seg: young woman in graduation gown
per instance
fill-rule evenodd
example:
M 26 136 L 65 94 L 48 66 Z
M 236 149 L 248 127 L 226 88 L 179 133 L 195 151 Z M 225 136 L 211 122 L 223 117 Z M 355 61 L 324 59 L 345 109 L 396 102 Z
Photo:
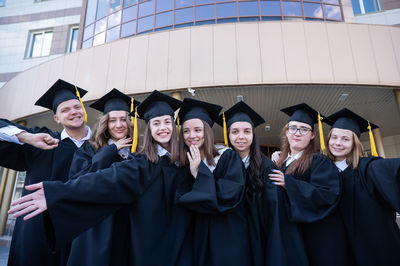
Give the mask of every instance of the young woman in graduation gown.
M 0 120 L 0 165 L 18 171 L 26 171 L 25 186 L 43 181 L 57 180 L 63 182 L 68 181 L 68 172 L 74 153 L 90 136 L 90 129 L 85 124 L 85 111 L 77 95 L 84 96 L 86 91 L 63 80 L 57 80 L 35 104 L 53 111 L 55 121 L 63 127 L 62 131 L 56 132 L 44 127 L 30 128 L 15 124 L 7 120 Z M 41 215 L 25 223 L 21 218 L 16 219 L 8 260 L 8 266 L 52 266 L 65 265 L 69 252 L 69 247 L 52 252 L 47 244 Z M 26 195 L 30 192 L 24 189 L 21 195 Z
M 213 132 L 211 128 L 222 107 L 217 105 L 188 98 L 185 98 L 178 115 L 182 124 L 180 139 L 180 165 L 190 165 L 191 177 L 194 181 L 193 188 L 178 196 L 178 204 L 196 212 L 194 230 L 194 257 L 195 265 L 251 265 L 251 253 L 248 239 L 246 213 L 242 202 L 245 184 L 245 170 L 238 154 L 234 150 L 223 147 L 218 149 L 214 144 Z
M 302 231 L 308 259 L 310 265 L 320 266 L 327 265 L 348 265 L 349 259 L 347 252 L 345 231 L 339 215 L 335 210 L 339 201 L 340 189 L 340 178 L 334 164 L 325 156 L 315 152 L 314 144 L 315 138 L 314 123 L 318 122 L 319 113 L 304 103 L 282 109 L 283 112 L 290 116 L 289 122 L 284 127 L 282 131 L 282 140 L 280 156 L 276 163 L 279 170 L 275 170 L 269 175 L 274 184 L 286 189 L 286 207 L 291 221 L 298 223 Z
M 144 141 L 141 151 L 124 161 L 115 163 L 109 168 L 86 174 L 66 183 L 45 182 L 28 187 L 30 190 L 40 189 L 29 196 L 13 202 L 15 208 L 9 212 L 21 215 L 31 212 L 24 219 L 28 218 L 47 209 L 48 223 L 52 225 L 47 231 L 49 241 L 55 248 L 59 247 L 81 233 L 99 222 L 123 206 L 129 205 L 129 251 L 125 254 L 128 265 L 192 265 L 192 253 L 191 214 L 185 209 L 174 204 L 175 194 L 179 187 L 184 186 L 189 175 L 188 167 L 178 168 L 175 163 L 178 158 L 178 151 L 176 127 L 173 119 L 174 111 L 179 107 L 181 102 L 158 91 L 155 91 L 138 106 L 138 115 L 147 122 L 144 134 Z
M 75 152 L 70 169 L 70 178 L 75 179 L 87 173 L 110 167 L 112 163 L 121 161 L 127 158 L 130 153 L 130 148 L 132 144 L 132 124 L 129 120 L 129 112 L 133 110 L 139 103 L 132 98 L 126 95 L 114 88 L 114 89 L 89 106 L 103 113 L 94 126 L 90 140 Z M 104 266 L 113 264 L 116 265 L 124 265 L 128 246 L 128 208 L 126 207 L 119 210 L 113 215 L 111 215 L 95 226 L 89 229 L 73 240 L 67 265 L 73 266 L 78 265 L 93 265 Z
M 338 209 L 344 222 L 348 239 L 350 243 L 350 248 L 354 261 L 353 265 L 362 266 L 375 266 L 379 265 L 392 266 L 399 265 L 400 259 L 400 231 L 396 221 L 396 211 L 400 212 L 400 158 L 386 159 L 374 156 L 364 157 L 364 151 L 359 139 L 361 133 L 377 127 L 353 112 L 345 108 L 327 118 L 328 123 L 332 125 L 327 141 L 329 150 L 328 155 L 335 163 L 342 177 L 343 187 L 342 195 Z M 372 152 L 377 156 L 374 149 L 372 132 L 370 132 Z
M 300 229 L 297 224 L 289 221 L 286 211 L 285 200 L 285 192 L 283 188 L 278 186 L 273 185 L 268 176 L 272 169 L 276 169 L 274 163 L 262 154 L 257 137 L 255 133 L 255 128 L 266 121 L 244 102 L 240 101 L 219 116 L 217 123 L 227 128 L 229 144 L 240 156 L 246 168 L 246 189 L 245 200 L 248 211 L 248 226 L 250 241 L 250 245 L 252 252 L 252 264 L 256 266 L 273 265 L 287 266 L 298 265 L 296 266 L 308 265 L 308 262 Z M 223 115 L 226 119 L 226 126 L 223 122 Z

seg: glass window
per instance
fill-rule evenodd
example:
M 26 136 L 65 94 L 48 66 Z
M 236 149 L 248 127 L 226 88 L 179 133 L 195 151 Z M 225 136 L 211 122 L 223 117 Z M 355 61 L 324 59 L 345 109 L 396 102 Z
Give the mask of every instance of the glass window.
M 204 4 L 213 3 L 216 1 L 212 0 L 195 0 L 195 4 L 197 5 L 200 4 Z
M 123 7 L 126 7 L 131 5 L 139 3 L 138 2 L 138 0 L 123 0 Z
M 78 40 L 78 36 L 79 28 L 78 26 L 73 26 L 75 27 L 71 27 L 70 32 L 69 43 L 67 52 L 75 52 L 76 50 Z
M 248 2 L 239 2 L 238 4 L 239 12 L 239 16 L 259 16 L 259 13 L 258 2 L 254 1 L 250 1 Z
M 138 20 L 137 33 L 142 32 L 150 30 L 153 30 L 154 20 L 154 16 L 150 16 L 148 17 L 142 18 Z
M 193 20 L 193 14 L 194 10 L 193 7 L 191 8 L 187 8 L 183 9 L 175 10 L 175 24 L 179 24 L 183 23 L 192 22 Z
M 215 6 L 213 5 L 206 5 L 202 6 L 197 6 L 195 10 L 196 21 L 203 20 L 207 20 L 214 19 L 215 17 Z
M 134 5 L 134 6 L 124 9 L 123 12 L 122 19 L 122 23 L 132 20 L 137 18 L 137 5 Z
M 303 1 L 312 2 L 316 2 L 321 3 L 322 0 L 305 0 Z M 337 0 L 332 0 L 335 1 Z
M 83 42 L 82 45 L 82 49 L 83 49 L 87 48 L 92 47 L 93 38 L 92 38 L 90 39 L 89 39 Z
M 0 6 L 5 6 L 6 2 L 6 0 L 0 0 Z
M 33 32 L 31 35 L 30 47 L 29 50 L 28 57 L 35 57 L 46 56 L 50 55 L 50 51 L 53 34 L 53 32 L 51 31 L 41 31 L 39 32 Z
M 173 8 L 173 1 L 169 0 L 168 1 L 164 0 L 157 0 L 156 3 L 156 10 L 157 14 L 159 12 L 170 10 L 174 9 Z
M 286 16 L 303 16 L 302 14 L 302 10 L 301 3 L 299 2 L 290 2 L 282 1 L 282 7 L 283 15 Z
M 128 23 L 123 24 L 121 30 L 121 38 L 133 35 L 136 33 L 136 20 L 135 20 Z
M 260 3 L 261 11 L 261 15 L 265 16 L 274 15 L 281 15 L 281 10 L 280 1 L 261 1 Z
M 340 11 L 340 6 L 324 5 L 324 14 L 326 19 L 341 20 L 342 20 L 341 9 Z
M 85 25 L 88 25 L 94 22 L 95 20 L 96 14 L 97 0 L 88 0 L 87 8 L 86 13 L 86 18 L 85 16 L 86 22 L 85 20 Z
M 353 13 L 356 14 L 354 15 L 361 14 L 360 3 L 359 5 L 359 0 L 351 0 L 352 5 L 353 9 Z
M 108 19 L 107 28 L 111 28 L 115 26 L 120 24 L 121 22 L 121 11 L 119 11 L 117 12 L 112 14 L 108 16 Z
M 118 27 L 115 27 L 109 30 L 107 30 L 106 38 L 106 42 L 109 42 L 119 39 L 120 30 L 120 26 L 116 26 Z
M 142 3 L 139 4 L 139 17 L 141 17 L 149 15 L 154 13 L 154 1 L 152 0 L 150 1 L 149 1 Z
M 94 24 L 89 25 L 91 26 L 86 27 L 84 31 L 83 40 L 85 40 L 93 36 L 94 32 L 93 34 L 94 28 Z
M 378 7 L 377 0 L 362 0 L 364 5 L 365 13 L 376 12 L 376 11 L 380 11 L 380 8 Z
M 312 3 L 305 3 L 304 1 L 303 5 L 304 9 L 304 14 L 306 17 L 323 18 L 322 10 L 321 5 L 322 4 Z
M 96 22 L 95 29 L 95 33 L 93 34 L 97 34 L 101 32 L 106 30 L 106 27 L 107 17 L 104 18 Z
M 173 11 L 171 11 L 162 13 L 156 15 L 156 23 L 155 27 L 158 28 L 164 27 L 167 26 L 173 25 Z
M 105 32 L 103 32 L 99 34 L 94 37 L 93 42 L 93 46 L 96 46 L 104 43 L 105 41 Z
M 110 0 L 110 12 L 112 12 L 120 8 L 121 6 L 121 0 Z
M 193 6 L 193 0 L 175 0 L 175 8 L 179 8 L 184 7 Z
M 97 11 L 96 20 L 97 20 L 107 15 L 108 5 L 108 0 L 98 0 Z
M 321 0 L 325 3 L 334 4 L 339 5 L 339 0 Z
M 217 4 L 217 18 L 235 17 L 237 16 L 236 5 L 236 3 L 225 3 L 223 4 Z

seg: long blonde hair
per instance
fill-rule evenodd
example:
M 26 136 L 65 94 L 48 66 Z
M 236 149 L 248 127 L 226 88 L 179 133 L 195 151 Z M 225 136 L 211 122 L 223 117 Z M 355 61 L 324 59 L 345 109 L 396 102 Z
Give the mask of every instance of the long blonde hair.
M 350 165 L 353 169 L 357 169 L 359 162 L 360 158 L 365 156 L 364 155 L 364 149 L 357 135 L 353 132 L 351 132 L 353 139 L 353 145 L 352 149 L 350 153 L 346 155 L 346 161 L 347 165 Z M 335 161 L 335 157 L 331 152 L 329 148 L 329 141 L 332 135 L 332 128 L 328 135 L 326 143 L 328 148 L 327 151 L 327 156 L 333 161 Z
M 110 132 L 109 134 L 108 127 L 109 113 L 103 115 L 98 118 L 96 123 L 93 128 L 91 137 L 90 138 L 89 143 L 94 147 L 96 151 L 103 147 L 108 145 L 108 141 L 111 137 Z M 131 124 L 128 119 L 128 112 L 127 114 L 128 136 L 131 137 L 132 135 L 133 130 L 133 126 Z

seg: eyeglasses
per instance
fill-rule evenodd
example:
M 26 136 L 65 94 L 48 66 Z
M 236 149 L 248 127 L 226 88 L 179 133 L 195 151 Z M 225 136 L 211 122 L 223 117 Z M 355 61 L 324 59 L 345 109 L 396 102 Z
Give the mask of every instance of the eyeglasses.
M 295 126 L 289 126 L 288 128 L 288 132 L 293 135 L 297 133 L 297 131 L 299 131 L 301 135 L 305 136 L 306 135 L 313 129 L 311 129 L 306 127 L 302 127 L 298 128 Z

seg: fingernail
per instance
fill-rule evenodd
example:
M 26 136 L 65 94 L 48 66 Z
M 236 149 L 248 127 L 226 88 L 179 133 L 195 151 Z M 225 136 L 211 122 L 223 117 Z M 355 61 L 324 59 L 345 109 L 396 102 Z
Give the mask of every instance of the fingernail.
M 272 182 L 272 184 L 275 184 L 275 182 Z

